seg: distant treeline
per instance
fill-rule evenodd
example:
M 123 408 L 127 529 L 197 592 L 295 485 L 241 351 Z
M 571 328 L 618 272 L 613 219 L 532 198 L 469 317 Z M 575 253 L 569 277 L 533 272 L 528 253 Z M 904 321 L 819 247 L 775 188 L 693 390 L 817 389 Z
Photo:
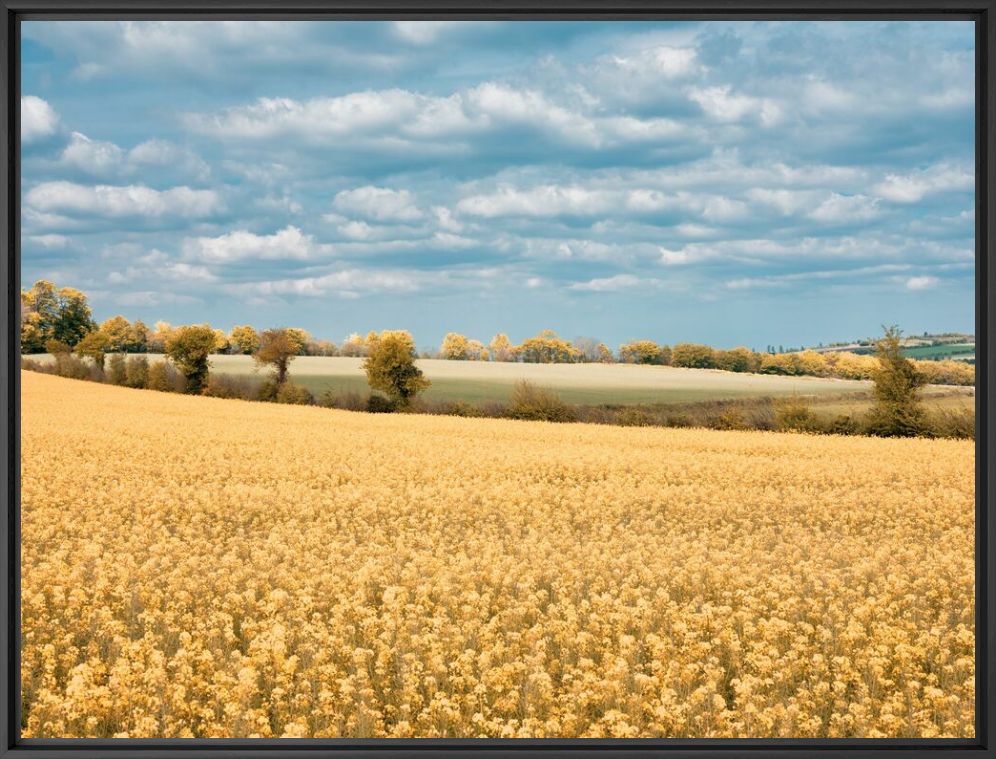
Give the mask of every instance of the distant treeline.
M 871 380 L 879 364 L 875 357 L 844 351 L 757 352 L 743 346 L 726 350 L 695 343 L 660 344 L 650 339 L 627 342 L 614 351 L 603 342 L 585 336 L 567 341 L 552 330 L 546 330 L 515 345 L 504 332 L 496 335 L 486 344 L 453 331 L 447 334 L 438 350 L 420 352 L 419 357 L 453 360 L 539 363 L 609 363 L 644 364 L 792 376 L 811 376 L 863 380 Z M 85 294 L 73 288 L 59 288 L 44 279 L 21 294 L 22 319 L 21 352 L 25 354 L 71 351 L 80 357 L 96 357 L 114 353 L 165 353 L 167 343 L 179 328 L 160 320 L 151 328 L 139 320 L 132 322 L 120 315 L 99 324 L 95 323 Z M 285 328 L 297 345 L 297 355 L 367 357 L 379 334 L 350 334 L 342 343 L 315 339 L 303 329 Z M 975 366 L 951 359 L 913 362 L 929 384 L 975 385 Z M 261 333 L 248 324 L 234 327 L 229 333 L 200 324 L 214 335 L 211 352 L 253 355 L 259 350 Z

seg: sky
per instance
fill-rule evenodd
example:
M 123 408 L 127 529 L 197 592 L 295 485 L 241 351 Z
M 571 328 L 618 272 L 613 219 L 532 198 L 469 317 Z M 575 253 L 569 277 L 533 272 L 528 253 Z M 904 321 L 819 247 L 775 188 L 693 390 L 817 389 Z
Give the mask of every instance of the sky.
M 883 324 L 897 324 L 907 332 L 974 331 L 974 31 L 971 22 L 431 22 L 30 21 L 22 23 L 22 286 L 43 277 L 87 292 L 98 321 L 117 314 L 152 322 L 303 327 L 319 338 L 339 341 L 352 332 L 408 328 L 420 347 L 436 345 L 449 330 L 487 341 L 500 330 L 517 342 L 546 328 L 617 344 L 633 339 L 703 342 L 717 346 L 807 345 L 879 334 Z

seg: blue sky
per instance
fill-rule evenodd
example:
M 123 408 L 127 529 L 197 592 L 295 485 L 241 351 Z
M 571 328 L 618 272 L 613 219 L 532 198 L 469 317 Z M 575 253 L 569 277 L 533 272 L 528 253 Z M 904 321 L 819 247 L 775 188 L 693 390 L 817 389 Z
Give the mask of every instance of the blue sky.
M 614 345 L 635 338 L 753 346 L 806 344 L 875 334 L 885 322 L 908 331 L 974 330 L 974 31 L 970 22 L 25 22 L 23 26 L 22 284 L 44 277 L 86 290 L 99 320 L 119 313 L 152 322 L 299 326 L 336 342 L 351 332 L 406 327 L 427 347 L 452 329 L 486 341 L 500 330 L 519 340 L 549 326 L 566 337 L 593 336 Z

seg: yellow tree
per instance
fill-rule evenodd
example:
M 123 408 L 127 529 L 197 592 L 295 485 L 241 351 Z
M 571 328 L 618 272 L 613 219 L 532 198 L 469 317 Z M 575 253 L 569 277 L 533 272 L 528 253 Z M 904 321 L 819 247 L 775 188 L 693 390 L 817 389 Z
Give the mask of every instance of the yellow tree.
M 382 331 L 378 337 L 363 364 L 370 387 L 386 394 L 402 406 L 407 406 L 416 395 L 429 387 L 430 383 L 415 364 L 416 352 L 414 341 L 411 334 L 406 331 Z
M 513 359 L 514 347 L 507 335 L 504 333 L 498 333 L 492 339 L 490 343 L 490 353 L 492 360 L 502 362 L 510 361 Z
M 458 333 L 452 332 L 448 332 L 445 336 L 441 345 L 440 352 L 442 358 L 450 360 L 465 360 L 469 358 L 468 354 L 469 342 L 467 337 Z

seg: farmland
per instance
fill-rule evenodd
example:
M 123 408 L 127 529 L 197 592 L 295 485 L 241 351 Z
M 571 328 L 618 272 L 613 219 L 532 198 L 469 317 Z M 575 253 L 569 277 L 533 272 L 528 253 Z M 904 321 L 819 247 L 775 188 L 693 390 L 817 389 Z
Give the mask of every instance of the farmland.
M 268 736 L 723 737 L 971 737 L 974 729 L 974 450 L 972 442 L 571 425 L 416 415 L 380 415 L 157 393 L 23 372 L 22 493 L 23 735 L 30 736 L 214 737 Z
M 554 391 L 568 403 L 597 404 L 678 403 L 769 396 L 837 396 L 850 393 L 863 394 L 870 390 L 871 382 L 828 378 L 744 374 L 708 369 L 689 369 L 660 366 L 614 364 L 537 364 L 421 359 L 417 364 L 433 384 L 424 396 L 434 400 L 457 400 L 475 402 L 486 400 L 507 400 L 517 380 L 527 380 Z M 300 356 L 290 364 L 290 373 L 293 381 L 306 387 L 317 396 L 325 392 L 368 392 L 361 358 Z M 266 372 L 258 372 L 251 356 L 215 355 L 210 358 L 212 372 L 265 379 Z

